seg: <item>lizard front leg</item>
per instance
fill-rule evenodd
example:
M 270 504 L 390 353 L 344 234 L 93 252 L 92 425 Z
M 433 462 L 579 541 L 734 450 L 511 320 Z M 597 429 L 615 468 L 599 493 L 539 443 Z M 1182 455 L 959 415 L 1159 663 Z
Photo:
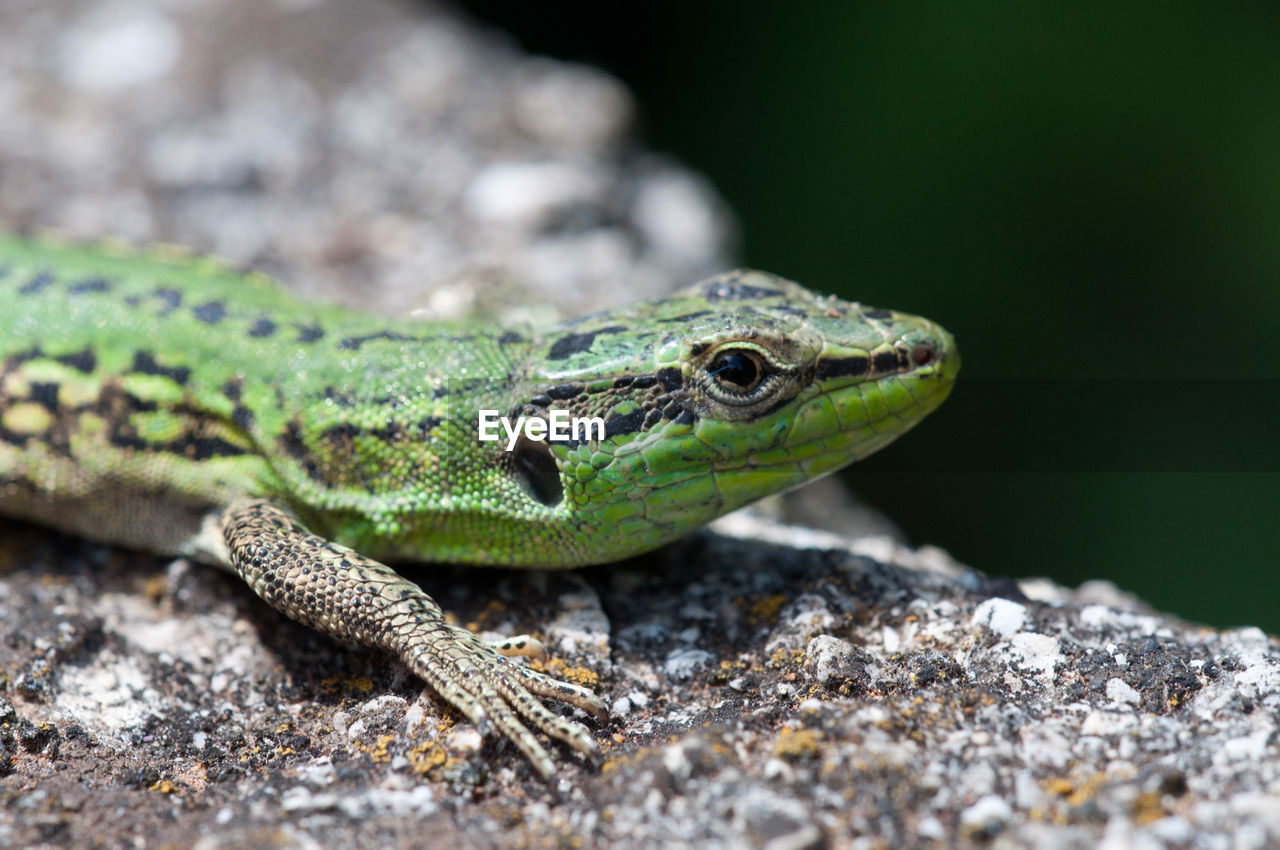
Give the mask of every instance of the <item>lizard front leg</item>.
M 590 690 L 560 681 L 508 661 L 498 650 L 467 630 L 447 623 L 439 606 L 417 586 L 385 565 L 311 533 L 286 511 L 262 500 L 228 507 L 221 520 L 230 563 L 258 596 L 291 618 L 335 637 L 351 639 L 386 651 L 398 658 L 485 733 L 492 726 L 513 743 L 548 781 L 554 779 L 555 765 L 529 727 L 564 742 L 593 761 L 599 758 L 599 749 L 585 728 L 548 710 L 536 697 L 552 697 L 577 706 L 600 720 L 608 716 L 605 706 Z

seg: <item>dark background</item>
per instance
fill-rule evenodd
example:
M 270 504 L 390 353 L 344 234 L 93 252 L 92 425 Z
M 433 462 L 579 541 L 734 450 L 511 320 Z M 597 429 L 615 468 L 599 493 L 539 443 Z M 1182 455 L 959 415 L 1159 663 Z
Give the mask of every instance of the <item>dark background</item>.
M 641 138 L 707 174 L 741 219 L 741 261 L 865 303 L 919 312 L 947 326 L 959 340 L 965 366 L 951 401 L 897 445 L 845 473 L 849 483 L 920 542 L 936 543 L 990 574 L 1048 575 L 1069 585 L 1104 577 L 1183 617 L 1219 626 L 1255 624 L 1280 633 L 1280 451 L 1276 437 L 1280 389 L 1280 4 L 1163 2 L 1009 6 L 1001 3 L 807 4 L 802 14 L 775 4 L 691 2 L 664 4 L 525 4 L 472 0 L 469 11 L 515 34 L 527 49 L 601 65 L 630 84 L 641 106 Z

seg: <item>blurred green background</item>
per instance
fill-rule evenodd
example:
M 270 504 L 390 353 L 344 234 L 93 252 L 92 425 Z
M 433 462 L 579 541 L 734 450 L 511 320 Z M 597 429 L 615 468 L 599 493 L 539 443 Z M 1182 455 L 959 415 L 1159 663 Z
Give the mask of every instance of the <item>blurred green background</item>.
M 526 4 L 471 0 L 469 11 L 515 34 L 528 49 L 601 65 L 629 83 L 640 102 L 642 139 L 706 174 L 740 217 L 742 261 L 874 305 L 919 312 L 945 324 L 959 340 L 965 366 L 952 399 L 914 434 L 846 473 L 851 484 L 920 542 L 937 543 L 988 574 L 1048 575 L 1068 585 L 1105 577 L 1168 611 L 1217 626 L 1255 624 L 1280 633 L 1280 350 L 1280 3 L 1190 3 L 1004 4 L 1000 3 L 806 4 L 803 13 L 764 3 Z

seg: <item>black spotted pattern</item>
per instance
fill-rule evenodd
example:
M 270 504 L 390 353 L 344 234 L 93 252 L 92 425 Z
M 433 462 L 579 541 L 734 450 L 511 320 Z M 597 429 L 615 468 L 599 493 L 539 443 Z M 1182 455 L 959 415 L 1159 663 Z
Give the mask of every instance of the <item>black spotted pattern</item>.
M 557 361 L 566 359 L 573 355 L 589 351 L 596 337 L 603 334 L 619 333 L 625 331 L 626 327 L 614 325 L 602 328 L 595 331 L 573 334 L 566 334 L 555 341 L 547 352 L 547 359 Z
M 189 368 L 184 366 L 178 367 L 167 367 L 160 364 L 155 360 L 154 355 L 146 351 L 140 351 L 135 354 L 132 371 L 139 373 L 165 377 L 173 381 L 181 386 L 185 386 L 189 382 L 191 373 Z

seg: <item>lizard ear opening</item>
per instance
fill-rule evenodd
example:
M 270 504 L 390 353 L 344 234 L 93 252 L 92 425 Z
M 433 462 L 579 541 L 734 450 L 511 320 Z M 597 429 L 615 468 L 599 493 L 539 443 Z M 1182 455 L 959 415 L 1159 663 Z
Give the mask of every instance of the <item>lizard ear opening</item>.
M 528 493 L 538 502 L 548 507 L 553 507 L 561 503 L 564 493 L 557 464 L 547 443 L 529 439 L 522 434 L 512 450 L 514 469 Z

